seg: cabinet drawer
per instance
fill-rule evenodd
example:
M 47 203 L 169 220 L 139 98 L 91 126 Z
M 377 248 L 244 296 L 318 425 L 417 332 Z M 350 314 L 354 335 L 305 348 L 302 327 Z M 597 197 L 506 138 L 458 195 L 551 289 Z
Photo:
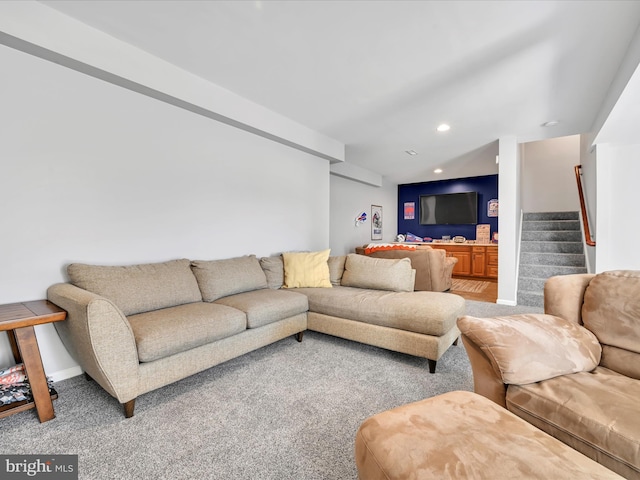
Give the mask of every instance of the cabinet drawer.
M 497 265 L 495 266 L 487 266 L 486 272 L 486 276 L 492 278 L 497 278 L 498 276 L 498 267 Z
M 498 264 L 498 256 L 497 252 L 487 252 L 487 265 L 492 266 L 497 266 Z

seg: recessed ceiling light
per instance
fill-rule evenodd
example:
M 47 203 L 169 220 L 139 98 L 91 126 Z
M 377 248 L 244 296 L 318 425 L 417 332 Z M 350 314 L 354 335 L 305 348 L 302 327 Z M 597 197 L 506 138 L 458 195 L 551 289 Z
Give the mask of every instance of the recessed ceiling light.
M 438 174 L 443 172 L 444 171 L 440 168 L 438 168 L 434 170 L 434 173 Z
M 440 132 L 445 132 L 450 130 L 450 126 L 447 124 L 443 124 L 445 123 L 441 124 L 437 127 L 437 131 Z
M 543 127 L 552 127 L 558 125 L 560 122 L 556 120 L 552 120 L 546 122 L 541 125 Z
M 413 156 L 417 155 L 417 152 L 414 150 L 406 150 L 405 153 L 407 153 L 409 155 Z

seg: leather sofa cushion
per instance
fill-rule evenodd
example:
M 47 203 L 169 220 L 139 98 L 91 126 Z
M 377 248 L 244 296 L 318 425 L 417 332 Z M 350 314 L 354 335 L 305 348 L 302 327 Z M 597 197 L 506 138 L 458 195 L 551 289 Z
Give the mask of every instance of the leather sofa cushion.
M 231 336 L 246 330 L 247 320 L 244 312 L 222 305 L 199 302 L 144 313 L 130 316 L 128 319 L 134 334 L 140 362 L 149 362 L 181 352 Z
M 102 296 L 112 301 L 127 316 L 140 313 L 190 303 L 203 301 L 195 278 L 190 268 L 190 261 L 186 259 L 181 259 L 161 263 L 145 264 L 126 266 L 103 266 L 80 264 L 72 264 L 68 266 L 67 271 L 72 284 L 83 289 Z
M 458 295 L 436 292 L 392 292 L 381 290 L 371 290 L 343 286 L 330 289 L 303 288 L 298 290 L 309 298 L 309 311 L 320 313 L 325 315 L 368 323 L 428 335 L 441 336 L 455 327 L 457 318 L 465 313 L 465 300 Z
M 548 379 L 553 377 L 577 372 L 593 370 L 599 363 L 602 349 L 595 335 L 587 329 L 570 321 L 550 315 L 540 314 L 522 314 L 501 317 L 481 318 L 465 316 L 457 321 L 460 331 L 482 350 L 489 359 L 504 384 L 525 384 Z
M 640 271 L 629 271 L 619 270 L 606 272 L 596 275 L 591 281 L 586 289 L 582 309 L 582 319 L 584 326 L 593 332 L 603 346 L 606 346 L 601 365 L 640 380 Z
M 204 301 L 212 302 L 222 297 L 253 290 L 267 288 L 267 280 L 258 260 L 254 254 L 245 256 L 226 259 L 205 261 L 197 260 L 191 262 L 191 266 L 197 280 Z
M 617 475 L 524 421 L 484 397 L 470 392 L 454 391 L 379 413 L 365 420 L 357 431 L 355 442 L 355 459 L 359 478 L 370 480 L 448 479 L 540 479 L 546 480 L 588 479 L 620 479 Z
M 262 289 L 229 296 L 219 299 L 214 303 L 225 305 L 242 311 L 247 315 L 247 328 L 256 328 L 303 313 L 308 312 L 308 301 L 306 296 L 289 290 L 284 290 Z
M 640 395 L 640 382 L 602 367 L 598 367 L 592 372 L 584 372 L 561 376 L 538 383 L 519 386 L 511 385 L 507 390 L 506 403 L 509 410 L 541 429 L 627 478 L 640 478 L 640 417 L 638 410 Z

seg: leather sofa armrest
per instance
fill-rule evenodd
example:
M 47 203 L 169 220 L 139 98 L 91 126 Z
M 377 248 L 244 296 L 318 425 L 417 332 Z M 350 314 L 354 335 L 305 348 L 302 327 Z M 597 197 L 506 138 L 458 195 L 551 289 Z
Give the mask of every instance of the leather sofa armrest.
M 507 387 L 503 382 L 500 375 L 495 370 L 490 360 L 472 340 L 463 334 L 461 335 L 462 341 L 470 361 L 472 369 L 474 385 L 474 392 L 479 394 L 491 400 L 502 407 L 506 408 L 506 393 Z
M 584 295 L 586 289 L 590 282 L 595 276 L 594 274 L 574 274 L 550 277 L 545 283 L 544 288 L 544 313 L 560 317 L 578 324 L 582 324 L 581 313 Z

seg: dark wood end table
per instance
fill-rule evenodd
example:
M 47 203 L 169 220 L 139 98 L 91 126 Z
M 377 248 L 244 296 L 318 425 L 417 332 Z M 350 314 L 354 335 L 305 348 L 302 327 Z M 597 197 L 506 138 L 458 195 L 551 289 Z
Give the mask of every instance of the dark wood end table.
M 33 402 L 19 402 L 14 406 L 10 404 L 0 412 L 0 418 L 35 407 L 40 421 L 45 422 L 55 417 L 52 400 L 46 378 L 35 333 L 34 326 L 54 322 L 66 320 L 66 312 L 46 299 L 28 302 L 0 305 L 0 331 L 7 331 L 14 358 L 17 363 L 23 362 L 33 395 Z

